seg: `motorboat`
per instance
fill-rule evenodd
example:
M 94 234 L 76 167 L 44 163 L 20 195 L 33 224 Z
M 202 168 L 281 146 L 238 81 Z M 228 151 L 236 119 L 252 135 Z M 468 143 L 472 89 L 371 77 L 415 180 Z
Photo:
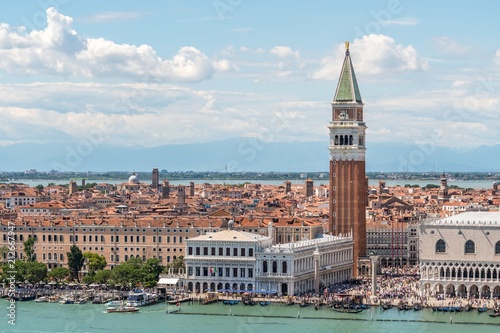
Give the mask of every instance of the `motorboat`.
M 123 313 L 134 312 L 138 312 L 139 310 L 139 308 L 138 307 L 130 306 L 121 306 L 119 307 L 108 307 L 106 310 L 107 313 Z
M 135 290 L 130 291 L 128 295 L 127 300 L 125 305 L 133 307 L 144 306 L 148 305 L 155 304 L 158 302 L 158 295 L 146 292 L 142 290 L 138 289 L 133 289 Z

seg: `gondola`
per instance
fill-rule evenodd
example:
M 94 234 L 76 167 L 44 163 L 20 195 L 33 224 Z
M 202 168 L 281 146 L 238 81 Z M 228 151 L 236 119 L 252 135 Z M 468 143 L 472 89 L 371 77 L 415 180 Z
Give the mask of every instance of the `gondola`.
M 350 308 L 336 307 L 332 307 L 332 311 L 333 310 L 337 312 L 344 313 L 358 313 L 363 311 L 363 309 L 361 308 Z
M 269 301 L 261 301 L 260 300 L 259 305 L 264 306 L 270 305 L 271 302 Z
M 237 305 L 239 302 L 239 300 L 224 300 L 222 301 L 224 305 Z

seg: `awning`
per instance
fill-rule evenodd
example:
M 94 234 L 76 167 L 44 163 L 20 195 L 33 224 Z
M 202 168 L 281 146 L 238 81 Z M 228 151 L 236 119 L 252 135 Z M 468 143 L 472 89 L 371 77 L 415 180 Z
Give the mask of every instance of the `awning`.
M 167 285 L 173 285 L 177 284 L 177 283 L 179 279 L 177 278 L 160 278 L 160 281 L 159 279 L 158 284 Z

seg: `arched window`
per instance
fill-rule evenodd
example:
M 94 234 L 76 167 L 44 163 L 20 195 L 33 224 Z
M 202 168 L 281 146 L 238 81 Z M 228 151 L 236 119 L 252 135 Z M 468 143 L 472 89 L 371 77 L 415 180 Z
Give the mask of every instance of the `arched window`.
M 351 134 L 349 137 L 349 145 L 353 145 L 353 137 Z
M 438 253 L 445 253 L 446 251 L 446 245 L 444 241 L 444 240 L 441 239 L 436 242 L 435 252 Z
M 263 261 L 263 273 L 267 273 L 268 271 L 268 263 L 267 261 Z
M 475 245 L 473 241 L 472 240 L 468 240 L 465 244 L 465 253 L 467 254 L 471 254 L 475 253 Z
M 340 137 L 340 145 L 344 145 L 344 140 L 342 134 Z
M 498 241 L 495 246 L 495 254 L 500 254 L 500 241 Z
M 334 140 L 334 145 L 339 145 L 339 139 L 338 135 L 335 135 Z
M 278 271 L 278 266 L 277 261 L 273 261 L 272 264 L 272 273 L 277 273 Z

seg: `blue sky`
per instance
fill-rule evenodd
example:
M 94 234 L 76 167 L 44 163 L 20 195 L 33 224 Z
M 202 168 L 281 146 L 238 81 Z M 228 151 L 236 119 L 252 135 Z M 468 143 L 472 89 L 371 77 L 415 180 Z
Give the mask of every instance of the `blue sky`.
M 36 142 L 76 142 L 89 139 L 92 143 L 126 146 L 158 146 L 163 144 L 205 142 L 241 136 L 252 137 L 265 141 L 327 141 L 330 106 L 344 55 L 344 41 L 351 41 L 351 55 L 365 106 L 365 120 L 368 127 L 367 142 L 398 142 L 451 147 L 472 148 L 482 145 L 500 144 L 500 84 L 499 3 L 492 1 L 284 1 L 219 0 L 215 1 L 95 1 L 51 0 L 47 1 L 15 1 L 3 3 L 0 17 L 0 145 Z

